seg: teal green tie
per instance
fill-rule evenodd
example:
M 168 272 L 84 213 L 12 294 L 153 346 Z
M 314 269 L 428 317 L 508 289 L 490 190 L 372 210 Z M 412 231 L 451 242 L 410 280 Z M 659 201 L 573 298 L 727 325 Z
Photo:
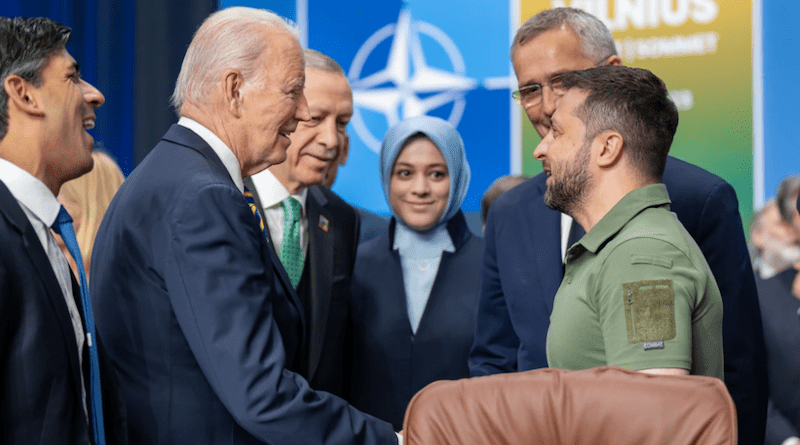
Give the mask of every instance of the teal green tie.
M 300 241 L 300 220 L 302 211 L 300 202 L 292 196 L 281 202 L 281 207 L 284 212 L 284 228 L 282 244 L 280 254 L 280 259 L 289 277 L 293 287 L 297 288 L 299 282 L 303 271 L 304 263 L 304 257 L 302 247 Z

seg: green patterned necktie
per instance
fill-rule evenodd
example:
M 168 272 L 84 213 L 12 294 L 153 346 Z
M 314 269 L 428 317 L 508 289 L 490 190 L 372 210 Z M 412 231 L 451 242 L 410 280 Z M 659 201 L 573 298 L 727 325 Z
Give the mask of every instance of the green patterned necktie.
M 293 287 L 297 288 L 299 282 L 303 271 L 304 263 L 304 257 L 302 247 L 300 241 L 300 220 L 302 211 L 300 202 L 293 197 L 289 197 L 280 203 L 284 213 L 284 228 L 282 244 L 280 254 L 280 259 L 289 277 Z

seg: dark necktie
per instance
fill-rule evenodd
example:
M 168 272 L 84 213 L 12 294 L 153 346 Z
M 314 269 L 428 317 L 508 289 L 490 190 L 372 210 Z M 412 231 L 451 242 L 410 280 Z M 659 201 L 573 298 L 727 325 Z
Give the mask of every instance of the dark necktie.
M 76 264 L 79 274 L 80 292 L 86 332 L 90 363 L 90 403 L 93 422 L 94 436 L 94 444 L 99 445 L 105 445 L 102 398 L 99 370 L 99 363 L 92 307 L 82 258 L 72 223 L 72 219 L 62 205 L 53 227 L 54 231 L 60 235 L 66 247 Z
M 251 191 L 246 187 L 244 187 L 244 196 L 249 205 L 252 212 L 256 219 L 259 224 L 260 229 L 268 243 L 270 238 L 268 234 L 263 220 L 258 209 Z

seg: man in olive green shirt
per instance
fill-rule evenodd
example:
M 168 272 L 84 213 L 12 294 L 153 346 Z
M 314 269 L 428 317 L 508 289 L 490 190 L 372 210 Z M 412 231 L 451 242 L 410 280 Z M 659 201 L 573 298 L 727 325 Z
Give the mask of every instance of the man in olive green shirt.
M 662 81 L 647 70 L 605 66 L 565 74 L 547 86 L 558 98 L 551 128 L 534 152 L 548 174 L 545 205 L 571 215 L 588 233 L 567 252 L 564 279 L 555 297 L 547 341 L 547 354 L 549 366 L 577 370 L 608 364 L 652 373 L 675 374 L 698 374 L 723 378 L 722 335 L 722 303 L 718 287 L 700 249 L 669 208 L 669 196 L 660 180 L 679 117 Z

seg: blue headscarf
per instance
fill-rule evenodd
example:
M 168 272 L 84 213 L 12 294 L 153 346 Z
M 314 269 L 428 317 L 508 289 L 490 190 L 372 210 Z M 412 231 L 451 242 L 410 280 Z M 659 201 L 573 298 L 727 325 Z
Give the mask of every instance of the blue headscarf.
M 381 179 L 386 199 L 391 208 L 390 193 L 389 193 L 392 171 L 395 162 L 406 140 L 415 135 L 421 133 L 428 137 L 439 149 L 445 159 L 450 179 L 450 186 L 447 206 L 437 225 L 444 224 L 457 214 L 466 195 L 470 179 L 470 169 L 467 161 L 463 142 L 457 130 L 445 120 L 435 117 L 423 115 L 405 120 L 393 126 L 386 134 L 382 142 L 380 157 L 380 167 Z M 399 222 L 399 216 L 391 209 Z

